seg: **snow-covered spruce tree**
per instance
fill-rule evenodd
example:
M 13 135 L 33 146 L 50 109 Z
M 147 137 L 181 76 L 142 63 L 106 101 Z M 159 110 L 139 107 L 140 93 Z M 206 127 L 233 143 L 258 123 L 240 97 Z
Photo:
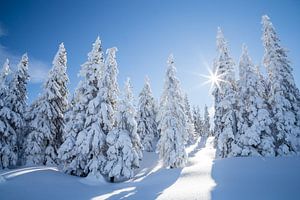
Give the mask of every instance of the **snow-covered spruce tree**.
M 238 90 L 239 94 L 238 105 L 237 119 L 238 135 L 236 138 L 237 141 L 235 151 L 232 152 L 231 155 L 236 156 L 275 156 L 274 147 L 274 139 L 271 133 L 270 127 L 271 123 L 270 115 L 268 111 L 268 107 L 264 98 L 262 95 L 264 91 L 260 78 L 257 73 L 257 69 L 253 64 L 248 54 L 247 48 L 244 44 L 242 54 L 240 59 L 239 66 L 239 75 Z
M 150 81 L 146 77 L 144 86 L 139 96 L 138 110 L 137 117 L 137 122 L 138 126 L 137 131 L 140 137 L 144 150 L 149 152 L 154 151 L 155 147 L 155 141 L 157 137 L 158 133 L 156 118 L 157 111 L 156 104 L 154 97 L 153 97 L 150 85 Z
M 299 90 L 296 86 L 292 72 L 293 70 L 289 60 L 285 49 L 281 47 L 280 42 L 272 23 L 267 15 L 262 16 L 263 34 L 262 38 L 265 51 L 263 61 L 268 72 L 270 89 L 269 96 L 269 103 L 272 110 L 272 117 L 274 122 L 272 130 L 275 136 L 276 155 L 290 155 L 299 152 L 300 122 L 300 97 Z
M 7 100 L 10 94 L 8 80 L 7 76 L 9 75 L 10 71 L 10 64 L 7 58 L 0 74 L 0 169 L 6 168 L 12 166 L 16 166 L 18 157 L 17 152 L 17 136 L 16 125 L 21 124 L 20 117 L 10 109 L 9 101 L 8 103 Z
M 106 76 L 104 75 L 105 68 L 103 54 L 100 38 L 98 36 L 95 42 L 94 42 L 92 50 L 88 54 L 88 60 L 82 66 L 80 74 L 83 79 L 79 84 L 76 90 L 72 101 L 74 102 L 68 114 L 69 118 L 65 128 L 65 141 L 61 146 L 59 150 L 59 157 L 61 161 L 64 172 L 79 176 L 84 176 L 91 175 L 99 177 L 103 163 L 105 162 L 104 150 L 106 133 L 104 131 L 103 126 L 110 126 L 107 121 L 103 122 L 102 114 L 106 108 L 102 105 L 101 99 L 99 99 L 99 95 L 100 91 L 98 87 L 102 85 L 101 79 Z M 116 58 L 114 54 L 113 59 Z
M 29 77 L 27 72 L 28 68 L 28 58 L 26 54 L 24 54 L 16 70 L 13 74 L 12 78 L 8 80 L 6 78 L 9 71 L 9 63 L 8 59 L 4 65 L 3 70 L 1 76 L 1 106 L 0 104 L 1 112 L 1 121 L 4 122 L 3 133 L 4 134 L 1 142 L 3 146 L 2 150 L 3 154 L 8 154 L 5 156 L 3 156 L 1 160 L 6 160 L 6 164 L 3 165 L 3 167 L 13 166 L 13 165 L 17 164 L 15 159 L 21 161 L 21 154 L 23 142 L 23 136 L 25 124 L 24 114 L 26 109 L 26 85 Z
M 15 130 L 17 134 L 17 147 L 19 164 L 23 163 L 23 154 L 25 138 L 25 128 L 26 126 L 25 115 L 27 108 L 27 102 L 26 104 L 27 97 L 27 93 L 26 86 L 29 79 L 28 68 L 28 58 L 27 54 L 24 54 L 21 59 L 20 63 L 19 63 L 16 71 L 13 75 L 13 77 L 9 85 L 9 94 L 7 97 L 6 102 L 9 102 L 9 108 L 17 115 L 15 116 L 20 118 L 18 119 L 19 123 L 15 124 L 11 124 L 11 125 Z
M 228 157 L 232 150 L 235 146 L 236 126 L 236 118 L 235 114 L 236 108 L 236 91 L 234 69 L 234 63 L 229 53 L 227 43 L 220 28 L 218 28 L 217 43 L 218 55 L 214 63 L 215 71 L 218 77 L 222 79 L 214 89 L 213 94 L 215 101 L 214 105 L 215 107 L 214 124 L 215 122 L 215 142 L 217 149 L 216 153 L 217 157 Z
M 162 110 L 161 116 L 161 120 L 159 125 L 161 132 L 161 136 L 158 142 L 157 149 L 160 159 L 162 159 L 165 167 L 176 168 L 184 166 L 187 160 L 187 155 L 185 149 L 185 141 L 187 134 L 187 123 L 183 95 L 180 87 L 180 83 L 176 76 L 176 69 L 174 65 L 174 59 L 171 54 L 168 59 L 168 67 L 166 73 L 164 88 L 163 94 L 165 99 L 164 102 L 163 107 L 159 108 Z
M 207 137 L 211 135 L 210 124 L 210 119 L 207 105 L 206 104 L 204 108 L 204 112 L 203 127 L 203 136 Z
M 80 81 L 71 100 L 71 104 L 68 111 L 65 115 L 65 119 L 66 123 L 64 128 L 63 137 L 63 142 L 58 151 L 58 157 L 63 171 L 70 174 L 79 175 L 83 174 L 83 169 L 85 165 L 83 160 L 78 160 L 82 158 L 77 155 L 77 150 L 75 147 L 76 138 L 78 134 L 78 132 L 82 130 L 85 122 L 86 98 L 84 94 L 85 89 L 84 84 L 85 81 Z M 78 166 L 84 166 L 77 171 L 73 169 Z
M 30 131 L 27 137 L 27 142 L 25 151 L 26 157 L 26 164 L 47 165 L 52 165 L 57 164 L 57 152 L 62 140 L 62 134 L 64 127 L 64 120 L 63 116 L 67 106 L 67 99 L 68 93 L 67 86 L 68 78 L 66 73 L 67 63 L 66 51 L 62 42 L 61 43 L 52 63 L 52 68 L 49 73 L 46 81 L 44 84 L 43 91 L 40 97 L 33 103 L 32 112 L 33 119 L 30 122 Z
M 197 134 L 196 134 L 194 125 L 193 120 L 191 109 L 191 108 L 187 94 L 185 94 L 184 97 L 184 101 L 185 111 L 187 122 L 187 129 L 188 135 L 187 140 L 187 144 L 193 144 L 197 139 Z
M 197 137 L 202 136 L 203 134 L 203 122 L 199 106 L 194 106 L 193 109 L 193 121 L 195 129 L 195 131 L 197 135 Z
M 121 180 L 125 178 L 129 178 L 133 177 L 134 169 L 139 167 L 139 162 L 141 151 L 141 145 L 139 136 L 137 133 L 137 123 L 135 119 L 135 109 L 133 105 L 133 98 L 129 78 L 125 84 L 124 94 L 122 99 L 118 104 L 118 108 L 116 114 L 116 125 L 113 130 L 109 132 L 107 136 L 106 141 L 108 145 L 107 156 L 107 161 L 104 169 L 105 175 L 106 173 L 109 178 L 112 183 L 116 180 Z

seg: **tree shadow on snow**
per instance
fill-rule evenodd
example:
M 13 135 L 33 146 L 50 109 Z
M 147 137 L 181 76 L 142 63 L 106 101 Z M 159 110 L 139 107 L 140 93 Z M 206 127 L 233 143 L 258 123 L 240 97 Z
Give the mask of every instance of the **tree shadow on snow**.
M 172 185 L 176 182 L 180 175 L 182 170 L 181 168 L 177 169 L 167 169 L 163 168 L 157 159 L 152 159 L 158 156 L 154 153 L 148 153 L 148 157 L 153 156 L 150 160 L 155 161 L 151 163 L 148 161 L 144 161 L 147 163 L 141 163 L 148 167 L 142 168 L 136 175 L 136 176 L 129 180 L 125 182 L 121 183 L 107 183 L 107 190 L 102 190 L 100 195 L 98 192 L 98 194 L 92 197 L 93 200 L 108 199 L 137 199 L 150 200 L 155 199 L 166 189 Z
M 144 161 L 144 168 L 141 169 L 134 178 L 124 183 L 117 183 L 118 187 L 116 188 L 110 193 L 109 192 L 101 196 L 95 197 L 95 200 L 100 199 L 107 196 L 107 199 L 139 199 L 148 200 L 156 199 L 165 190 L 174 184 L 182 174 L 182 168 L 176 169 L 163 169 L 159 163 L 158 158 L 154 159 L 151 159 L 156 161 L 151 163 Z M 190 151 L 188 151 L 188 157 L 194 157 L 197 152 L 204 148 L 208 137 L 201 137 L 199 141 L 195 144 L 190 146 Z M 129 188 L 125 191 L 121 190 L 125 188 Z M 152 155 L 157 155 L 153 153 Z M 130 188 L 135 188 L 131 190 Z

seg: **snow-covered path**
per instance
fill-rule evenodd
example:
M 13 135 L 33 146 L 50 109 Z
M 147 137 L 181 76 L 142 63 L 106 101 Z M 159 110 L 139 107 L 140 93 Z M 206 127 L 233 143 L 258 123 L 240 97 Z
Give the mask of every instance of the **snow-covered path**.
M 212 167 L 215 151 L 212 144 L 214 139 L 211 137 L 206 140 L 203 138 L 196 144 L 192 146 L 187 149 L 189 156 L 188 162 L 186 167 L 182 171 L 179 177 L 175 183 L 164 191 L 158 198 L 159 199 L 192 199 L 203 199 L 207 200 L 211 199 L 211 192 L 215 185 L 216 185 L 214 181 L 211 176 Z

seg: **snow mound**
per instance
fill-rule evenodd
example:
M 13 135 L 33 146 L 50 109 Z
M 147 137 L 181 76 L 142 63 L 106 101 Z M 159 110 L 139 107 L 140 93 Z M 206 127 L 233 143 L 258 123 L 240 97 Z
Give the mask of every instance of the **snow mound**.
M 92 186 L 102 185 L 106 183 L 106 182 L 103 176 L 101 175 L 93 175 L 89 174 L 88 176 L 79 180 L 81 183 Z

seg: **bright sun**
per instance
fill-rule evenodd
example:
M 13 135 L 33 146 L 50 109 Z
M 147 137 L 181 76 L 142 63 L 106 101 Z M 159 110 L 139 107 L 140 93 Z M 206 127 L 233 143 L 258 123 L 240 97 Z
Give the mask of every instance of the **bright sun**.
M 207 68 L 209 73 L 209 75 L 205 75 L 201 74 L 199 75 L 207 79 L 207 81 L 205 81 L 202 85 L 210 84 L 210 92 L 214 86 L 218 86 L 216 87 L 220 88 L 220 82 L 225 82 L 221 77 L 225 74 L 220 74 L 219 75 L 218 70 L 214 70 L 216 71 L 214 72 L 209 68 Z

